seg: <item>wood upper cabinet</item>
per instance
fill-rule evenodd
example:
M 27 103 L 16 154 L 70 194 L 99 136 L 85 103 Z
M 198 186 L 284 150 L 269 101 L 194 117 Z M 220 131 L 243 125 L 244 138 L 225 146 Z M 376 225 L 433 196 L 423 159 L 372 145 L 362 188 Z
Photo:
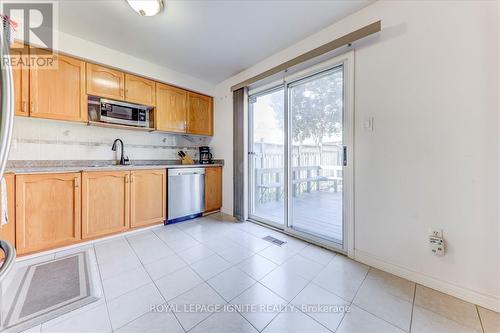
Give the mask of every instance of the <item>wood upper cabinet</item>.
M 213 134 L 213 101 L 212 97 L 207 96 L 190 92 L 188 94 L 188 112 L 187 129 L 187 133 L 192 134 L 212 136 Z
M 129 74 L 125 74 L 125 101 L 150 106 L 155 106 L 156 85 L 155 81 L 150 80 L 137 76 Z
M 87 72 L 87 94 L 118 100 L 124 100 L 125 74 L 123 72 L 102 66 L 96 64 L 88 63 L 86 64 Z
M 81 178 L 80 173 L 64 173 L 60 174 L 48 174 L 16 175 L 16 247 L 19 255 L 72 244 L 81 239 L 81 192 L 80 188 Z
M 222 167 L 207 167 L 205 171 L 205 212 L 210 212 L 218 210 L 222 207 Z
M 15 42 L 13 47 L 9 50 L 13 65 L 13 69 L 14 101 L 15 115 L 22 116 L 29 116 L 28 104 L 29 94 L 29 70 L 28 66 L 29 56 L 28 48 L 23 48 L 24 45 L 18 42 Z
M 155 126 L 156 130 L 161 131 L 184 133 L 186 132 L 187 110 L 187 91 L 182 89 L 176 88 L 168 85 L 157 83 L 156 86 L 156 96 L 155 121 Z
M 87 111 L 85 89 L 86 76 L 85 73 L 85 62 L 77 59 L 61 55 L 57 55 L 57 68 L 30 67 L 30 86 L 29 90 L 30 102 L 29 114 L 32 117 L 54 119 L 72 121 L 87 121 Z
M 82 172 L 82 239 L 88 239 L 120 232 L 129 229 L 130 205 L 130 171 L 118 171 L 114 172 Z
M 160 170 L 139 170 L 131 172 L 131 227 L 138 227 L 158 223 L 163 223 L 166 218 L 166 169 Z
M 6 174 L 4 176 L 6 181 L 7 197 L 7 212 L 8 220 L 6 225 L 0 227 L 0 239 L 5 240 L 9 242 L 15 247 L 16 236 L 15 207 L 16 206 L 15 199 L 15 174 Z M 0 251 L 0 258 L 1 260 L 4 256 L 3 252 Z M 2 210 L 0 205 L 0 214 L 3 214 Z M 0 193 L 0 201 L 1 199 L 1 191 Z

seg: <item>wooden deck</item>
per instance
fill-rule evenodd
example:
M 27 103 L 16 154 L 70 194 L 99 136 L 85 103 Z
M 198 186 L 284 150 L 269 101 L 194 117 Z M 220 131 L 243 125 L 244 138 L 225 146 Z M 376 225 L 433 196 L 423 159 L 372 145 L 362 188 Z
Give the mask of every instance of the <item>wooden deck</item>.
M 342 193 L 330 191 L 317 191 L 309 193 L 303 193 L 293 198 L 292 208 L 293 210 L 293 228 L 297 230 L 309 233 L 330 240 L 338 242 L 342 242 Z M 276 201 L 273 201 L 262 204 L 257 204 L 255 208 L 255 215 L 275 222 L 283 221 L 283 202 Z

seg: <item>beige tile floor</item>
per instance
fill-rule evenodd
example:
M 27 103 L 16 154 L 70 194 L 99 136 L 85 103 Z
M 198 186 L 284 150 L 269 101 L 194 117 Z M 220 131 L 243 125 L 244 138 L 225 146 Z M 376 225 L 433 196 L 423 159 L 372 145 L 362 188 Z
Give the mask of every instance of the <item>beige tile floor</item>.
M 488 310 L 356 262 L 335 253 L 251 223 L 234 223 L 221 214 L 169 226 L 161 226 L 145 231 L 87 245 L 82 248 L 91 250 L 96 257 L 104 297 L 99 301 L 32 328 L 28 332 L 215 332 L 384 332 L 448 332 L 452 333 L 469 332 L 500 333 L 500 314 Z M 281 248 L 260 238 L 270 234 L 288 242 Z M 31 260 L 49 260 L 69 253 L 62 251 Z M 165 305 L 162 312 L 151 312 L 151 305 Z M 200 307 L 195 311 L 183 311 L 194 305 Z M 28 261 L 19 261 L 16 266 L 24 265 Z

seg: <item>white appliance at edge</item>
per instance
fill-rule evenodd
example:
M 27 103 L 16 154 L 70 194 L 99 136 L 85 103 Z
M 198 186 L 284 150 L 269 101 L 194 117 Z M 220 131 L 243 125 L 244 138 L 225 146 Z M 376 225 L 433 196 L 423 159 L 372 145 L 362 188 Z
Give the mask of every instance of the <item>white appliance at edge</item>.
M 3 177 L 6 166 L 10 149 L 14 117 L 14 99 L 13 76 L 12 70 L 10 63 L 9 51 L 11 44 L 11 30 L 10 21 L 3 16 L 0 19 L 2 23 L 0 27 L 1 31 L 0 36 L 0 51 L 1 55 L 0 62 L 0 181 Z M 6 241 L 0 239 L 0 249 L 5 253 L 3 262 L 0 261 L 0 310 L 1 310 L 1 304 L 2 294 L 1 283 L 13 265 L 16 254 L 13 245 Z M 2 311 L 0 312 L 0 332 L 3 324 Z

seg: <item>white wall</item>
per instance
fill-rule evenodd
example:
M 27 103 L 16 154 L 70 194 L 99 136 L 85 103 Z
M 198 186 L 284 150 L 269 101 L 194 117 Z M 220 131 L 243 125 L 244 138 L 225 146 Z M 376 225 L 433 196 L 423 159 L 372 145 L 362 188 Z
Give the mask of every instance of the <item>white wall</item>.
M 229 87 L 282 62 L 376 20 L 382 19 L 382 32 L 355 44 L 355 257 L 361 261 L 500 312 L 500 167 L 499 163 L 500 59 L 500 1 L 457 1 L 453 2 L 429 1 L 379 1 L 216 86 L 216 135 L 212 141 L 216 155 L 226 159 L 228 167 L 233 158 L 230 137 L 232 125 L 232 102 Z M 430 254 L 426 243 L 430 228 L 443 229 L 448 247 L 446 257 L 438 258 Z M 232 169 L 227 168 L 224 177 L 224 210 L 232 211 Z M 364 131 L 363 119 L 374 116 L 374 132 Z
M 213 95 L 215 86 L 210 83 L 165 67 L 160 66 L 129 55 L 86 40 L 78 37 L 59 32 L 57 34 L 59 51 L 84 58 L 84 59 L 111 66 L 154 79 L 183 88 L 209 95 Z M 131 47 L 134 47 L 132 40 Z
M 114 138 L 121 138 L 125 142 L 126 152 L 131 159 L 177 159 L 176 151 L 187 148 L 191 156 L 196 157 L 197 147 L 201 145 L 207 145 L 211 142 L 209 138 L 195 137 L 186 138 L 179 135 L 140 132 L 134 131 L 92 127 L 76 123 L 30 118 L 16 117 L 15 122 L 12 147 L 9 157 L 10 160 L 70 160 L 74 159 L 91 160 L 108 160 L 116 158 L 116 153 L 112 152 L 110 148 Z M 181 87 L 213 96 L 215 87 L 211 84 L 190 76 L 142 60 L 71 35 L 58 33 L 58 49 L 63 52 L 89 60 L 119 68 Z

